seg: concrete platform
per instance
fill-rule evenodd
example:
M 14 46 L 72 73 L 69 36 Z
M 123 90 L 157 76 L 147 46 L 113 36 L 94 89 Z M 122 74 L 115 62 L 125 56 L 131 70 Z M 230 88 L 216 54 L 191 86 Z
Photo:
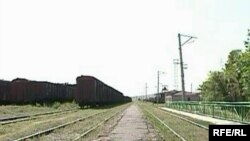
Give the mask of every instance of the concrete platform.
M 200 120 L 209 122 L 213 124 L 224 124 L 228 125 L 235 124 L 233 125 L 242 124 L 240 123 L 231 121 L 219 119 L 211 117 L 205 116 L 200 115 L 186 112 L 182 111 L 179 111 L 174 109 L 163 107 L 158 107 L 161 109 L 175 113 L 182 115 L 183 115 L 193 118 Z

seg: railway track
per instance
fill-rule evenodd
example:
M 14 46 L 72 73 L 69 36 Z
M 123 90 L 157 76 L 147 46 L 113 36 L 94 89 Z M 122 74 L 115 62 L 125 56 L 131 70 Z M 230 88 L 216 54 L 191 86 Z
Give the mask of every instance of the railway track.
M 84 137 L 85 136 L 86 136 L 90 133 L 95 130 L 102 125 L 115 116 L 122 112 L 123 111 L 119 111 L 117 112 L 111 116 L 107 118 L 106 118 L 100 122 L 95 126 L 92 127 L 85 132 L 80 135 L 81 136 L 76 137 L 73 141 L 76 141 Z
M 73 112 L 77 111 L 79 109 L 67 109 L 69 110 L 64 110 L 49 112 L 35 114 L 22 116 L 18 116 L 14 117 L 6 118 L 0 120 L 0 125 L 12 124 L 13 123 L 25 121 L 30 120 L 36 119 L 42 116 L 47 115 L 57 115 L 66 113 Z
M 160 123 L 170 130 L 173 134 L 181 140 L 184 141 L 188 141 L 185 139 L 179 134 L 165 123 L 159 118 L 154 114 L 151 112 L 145 109 L 146 113 L 147 112 L 160 122 Z
M 25 116 L 15 116 L 6 118 L 2 118 L 1 117 L 0 122 L 13 120 L 18 119 L 30 117 L 27 115 L 23 115 Z
M 176 114 L 172 113 L 169 112 L 160 108 L 159 107 L 160 110 L 170 115 L 180 119 L 188 122 L 192 124 L 202 128 L 206 130 L 208 130 L 208 127 L 207 127 L 203 125 L 188 119 L 180 116 Z
M 93 113 L 90 115 L 80 118 L 70 121 L 66 123 L 61 124 L 47 129 L 42 130 L 26 136 L 24 136 L 20 138 L 15 139 L 14 141 L 22 141 L 36 138 L 37 139 L 39 140 L 41 136 L 41 141 L 42 140 L 44 140 L 42 137 L 48 137 L 46 136 L 51 134 L 49 133 L 51 133 L 62 128 L 65 129 L 69 126 L 72 125 L 72 126 L 75 125 L 80 124 L 80 122 L 89 122 L 95 119 L 93 118 L 98 116 L 103 118 L 103 115 L 108 112 L 116 112 L 110 116 L 106 117 L 104 115 L 104 119 L 99 122 L 96 124 L 91 125 L 86 131 L 80 134 L 76 137 L 73 137 L 75 138 L 70 140 L 78 140 L 84 137 L 92 132 L 102 125 L 125 109 L 126 109 L 127 106 L 126 105 L 124 109 L 124 107 L 122 108 L 123 110 L 119 109 L 115 109 L 119 111 L 117 112 L 113 111 L 112 109 L 108 110 L 105 110 L 101 112 L 100 111 Z
M 35 137 L 43 135 L 48 134 L 48 133 L 60 128 L 62 128 L 75 123 L 86 119 L 89 118 L 90 118 L 98 114 L 104 113 L 106 111 L 102 112 L 96 113 L 86 117 L 81 118 L 65 123 L 51 128 L 36 132 L 36 133 L 22 137 L 15 140 L 13 141 L 23 141 L 29 139 L 31 139 Z
M 143 103 L 139 103 L 139 105 L 144 112 L 145 114 L 158 129 L 162 132 L 163 136 L 167 139 L 174 140 L 179 140 L 183 141 L 192 140 L 196 141 L 203 140 L 208 140 L 208 130 L 207 123 L 205 123 L 198 121 L 198 122 L 194 119 L 182 117 L 176 114 L 172 113 L 151 105 Z

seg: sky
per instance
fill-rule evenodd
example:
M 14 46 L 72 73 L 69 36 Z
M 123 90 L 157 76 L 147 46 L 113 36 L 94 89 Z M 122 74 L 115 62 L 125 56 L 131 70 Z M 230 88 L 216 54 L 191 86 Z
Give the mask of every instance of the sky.
M 250 27 L 250 0 L 104 0 L 9 0 L 0 0 L 0 79 L 11 80 L 17 77 L 41 81 L 48 81 L 58 83 L 76 83 L 76 77 L 80 75 L 91 75 L 96 77 L 111 86 L 129 96 L 145 95 L 145 85 L 147 82 L 148 88 L 148 94 L 157 93 L 157 71 L 167 72 L 160 75 L 160 84 L 167 85 L 169 90 L 174 89 L 174 70 L 173 59 L 179 58 L 177 33 L 191 35 L 199 38 L 190 43 L 183 46 L 183 55 L 184 63 L 188 65 L 185 74 L 185 84 L 187 92 L 191 90 L 195 91 L 198 87 L 207 77 L 208 72 L 221 69 L 226 61 L 228 53 L 234 49 L 244 49 L 243 41 L 246 39 L 247 31 Z M 179 91 L 181 88 L 180 71 L 178 74 Z

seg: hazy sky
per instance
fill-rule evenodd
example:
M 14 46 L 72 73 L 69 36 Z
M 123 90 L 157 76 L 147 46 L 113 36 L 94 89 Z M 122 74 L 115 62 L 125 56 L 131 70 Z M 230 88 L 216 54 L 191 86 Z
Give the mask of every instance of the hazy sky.
M 250 28 L 250 0 L 245 0 L 131 0 L 0 0 L 0 79 L 11 80 L 17 77 L 27 78 L 33 80 L 44 80 L 63 83 L 64 82 L 75 83 L 76 76 L 83 75 L 92 75 L 117 89 L 130 96 L 141 95 L 145 93 L 145 83 L 148 82 L 148 93 L 156 93 L 157 73 L 158 70 L 167 72 L 167 74 L 161 75 L 160 82 L 167 85 L 169 89 L 173 89 L 174 81 L 174 70 L 173 59 L 179 58 L 177 34 L 180 33 L 193 35 L 199 37 L 194 43 L 188 44 L 183 47 L 183 52 L 184 60 L 188 67 L 185 71 L 186 85 L 186 89 L 190 91 L 190 84 L 193 83 L 193 89 L 196 89 L 201 82 L 205 79 L 210 70 L 217 70 L 221 68 L 221 62 L 225 63 L 228 53 L 233 49 L 244 49 L 243 41 L 246 39 L 247 29 Z

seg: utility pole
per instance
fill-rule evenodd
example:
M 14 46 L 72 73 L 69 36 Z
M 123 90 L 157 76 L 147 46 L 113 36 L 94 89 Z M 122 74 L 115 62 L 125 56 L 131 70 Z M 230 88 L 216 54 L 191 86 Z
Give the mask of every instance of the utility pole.
M 159 81 L 160 77 L 160 73 L 163 74 L 167 73 L 165 72 L 157 71 L 157 92 L 156 97 L 157 101 L 156 99 L 157 103 L 159 102 L 160 90 L 159 86 L 160 84 L 160 79 Z
M 157 71 L 157 94 L 156 99 L 157 97 L 157 104 L 159 100 L 159 79 L 160 71 Z
M 147 101 L 147 87 L 148 89 L 147 82 L 145 86 L 145 91 L 146 99 Z
M 191 92 L 192 94 L 192 90 L 193 86 L 191 82 L 191 84 Z
M 197 37 L 189 36 L 190 35 L 185 35 L 178 33 L 179 46 L 180 62 L 181 74 L 182 90 L 182 101 L 186 100 L 185 99 L 185 87 L 184 72 L 183 61 L 182 50 L 182 46 L 187 43 L 192 39 L 198 38 Z M 187 37 L 188 39 L 183 43 L 182 44 L 181 37 Z
M 182 101 L 184 101 L 185 95 L 185 87 L 184 76 L 183 61 L 182 55 L 181 42 L 181 35 L 182 34 L 178 33 L 179 45 L 180 60 L 181 75 L 182 90 Z
M 179 59 L 173 59 L 174 69 L 174 86 L 177 91 L 178 91 L 178 74 L 179 70 L 178 72 L 178 66 L 180 63 L 179 64 Z

